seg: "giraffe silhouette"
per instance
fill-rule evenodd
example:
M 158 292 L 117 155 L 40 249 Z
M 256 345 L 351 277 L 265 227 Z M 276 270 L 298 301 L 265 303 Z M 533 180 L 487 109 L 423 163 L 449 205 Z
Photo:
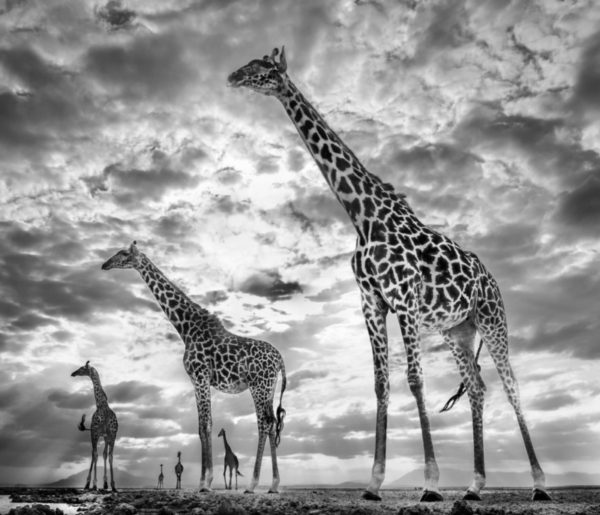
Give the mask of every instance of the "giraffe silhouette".
M 244 476 L 239 470 L 239 461 L 237 457 L 233 452 L 230 446 L 227 441 L 226 434 L 225 430 L 222 428 L 219 433 L 217 437 L 222 437 L 225 449 L 224 466 L 223 474 L 225 485 L 225 489 L 232 489 L 232 474 L 235 469 L 235 489 L 238 490 L 238 485 L 237 476 Z M 229 487 L 227 483 L 226 474 L 227 468 L 229 468 Z
M 177 454 L 178 462 L 175 467 L 174 469 L 176 476 L 177 480 L 176 481 L 176 489 L 181 489 L 181 477 L 184 470 L 184 467 L 181 462 L 181 452 L 180 450 Z
M 104 438 L 105 444 L 103 456 L 104 460 L 104 477 L 103 488 L 108 490 L 107 475 L 107 454 L 109 459 L 111 482 L 111 487 L 112 491 L 116 492 L 113 470 L 113 453 L 118 427 L 117 417 L 111 408 L 109 407 L 107 397 L 101 385 L 99 374 L 95 368 L 90 366 L 88 360 L 85 365 L 74 371 L 71 375 L 72 377 L 83 376 L 89 376 L 93 385 L 96 404 L 96 410 L 93 415 L 90 428 L 85 428 L 85 413 L 78 426 L 79 431 L 91 430 L 92 456 L 89 471 L 84 489 L 89 489 L 92 471 L 93 468 L 93 490 L 97 489 L 97 472 L 96 467 L 98 455 L 97 448 L 99 438 Z
M 163 487 L 164 478 L 163 469 L 163 464 L 160 464 L 160 473 L 159 473 L 157 485 L 157 489 L 162 489 Z
M 103 270 L 132 268 L 138 271 L 185 344 L 183 364 L 194 386 L 198 414 L 202 456 L 200 490 L 209 492 L 213 476 L 212 447 L 211 438 L 212 426 L 210 386 L 223 392 L 236 394 L 249 389 L 255 405 L 259 436 L 256 459 L 252 479 L 245 493 L 252 493 L 258 483 L 266 438 L 269 437 L 273 475 L 273 481 L 269 493 L 278 493 L 279 477 L 276 449 L 279 444 L 285 413 L 281 403 L 286 386 L 285 366 L 279 351 L 269 343 L 233 334 L 226 330 L 218 318 L 194 302 L 165 276 L 133 242 L 129 248 L 119 251 L 102 265 Z M 280 399 L 276 414 L 273 409 L 273 401 L 279 372 L 282 376 Z
M 379 489 L 384 479 L 389 388 L 388 348 L 386 318 L 389 311 L 398 317 L 407 357 L 407 376 L 410 389 L 416 400 L 422 432 L 425 460 L 425 484 L 421 501 L 438 501 L 442 499 L 438 486 L 439 472 L 434 452 L 424 394 L 419 329 L 433 329 L 441 332 L 457 363 L 463 382 L 462 387 L 445 408 L 450 407 L 464 389 L 468 392 L 472 413 L 474 444 L 474 478 L 463 498 L 477 500 L 485 482 L 482 417 L 485 386 L 480 376 L 473 351 L 475 334 L 479 333 L 496 366 L 509 400 L 514 409 L 530 463 L 533 480 L 533 500 L 547 500 L 545 477 L 537 459 L 520 404 L 517 382 L 509 362 L 506 316 L 499 288 L 495 280 L 474 253 L 464 250 L 455 242 L 427 226 L 418 219 L 403 195 L 368 171 L 288 77 L 285 53 L 283 47 L 280 54 L 277 48 L 268 56 L 253 60 L 230 75 L 227 82 L 234 87 L 246 87 L 259 93 L 276 97 L 282 104 L 333 193 L 346 211 L 357 232 L 356 248 L 351 263 L 361 296 L 361 306 L 372 346 L 377 404 L 374 463 L 370 482 L 362 497 L 380 501 Z

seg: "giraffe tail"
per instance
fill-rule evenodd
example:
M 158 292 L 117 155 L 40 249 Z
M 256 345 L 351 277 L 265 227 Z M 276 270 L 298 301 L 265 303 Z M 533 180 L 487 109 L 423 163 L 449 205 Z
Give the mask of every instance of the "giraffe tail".
M 85 419 L 86 415 L 84 414 L 83 413 L 80 423 L 78 424 L 78 428 L 80 431 L 84 431 L 88 430 L 89 431 L 90 429 L 85 427 Z
M 284 426 L 284 418 L 286 414 L 285 410 L 282 406 L 282 400 L 284 392 L 285 391 L 287 382 L 286 377 L 285 366 L 282 358 L 280 364 L 281 367 L 282 383 L 281 387 L 280 400 L 276 413 L 276 430 L 275 443 L 276 447 L 279 445 L 280 441 L 281 432 Z
M 461 382 L 457 391 L 454 395 L 450 397 L 444 406 L 440 411 L 441 412 L 449 411 L 462 396 L 466 392 L 466 388 L 464 382 Z M 479 371 L 481 368 L 477 363 L 479 356 L 483 343 L 483 339 L 480 339 L 480 343 L 475 357 L 475 363 Z

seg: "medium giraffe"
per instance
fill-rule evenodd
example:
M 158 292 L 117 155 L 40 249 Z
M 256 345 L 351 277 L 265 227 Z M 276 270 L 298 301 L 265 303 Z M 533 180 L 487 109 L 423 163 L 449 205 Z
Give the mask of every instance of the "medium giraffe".
M 243 476 L 243 475 L 239 470 L 239 461 L 237 457 L 233 452 L 230 446 L 227 441 L 226 436 L 226 431 L 222 428 L 219 433 L 217 437 L 223 437 L 223 440 L 225 449 L 224 468 L 223 475 L 226 489 L 232 489 L 232 474 L 235 469 L 235 474 L 236 483 L 235 489 L 238 490 L 238 484 L 237 477 L 238 475 Z M 227 468 L 229 468 L 229 486 L 227 485 L 226 472 Z
M 185 348 L 183 359 L 184 367 L 194 386 L 198 414 L 202 456 L 200 491 L 209 491 L 213 476 L 212 449 L 211 436 L 212 426 L 210 386 L 227 393 L 235 394 L 249 389 L 254 402 L 257 418 L 259 436 L 257 452 L 252 479 L 245 493 L 252 493 L 258 483 L 265 442 L 268 435 L 271 452 L 273 480 L 269 493 L 277 493 L 279 482 L 276 449 L 279 444 L 285 413 L 281 403 L 286 386 L 286 377 L 284 363 L 279 351 L 269 343 L 233 334 L 226 330 L 218 318 L 194 302 L 165 276 L 137 247 L 135 241 L 129 248 L 119 251 L 102 265 L 103 270 L 118 268 L 132 268 L 138 271 L 184 342 Z M 283 375 L 279 405 L 275 416 L 273 408 L 273 400 L 279 372 Z
M 379 501 L 379 490 L 385 474 L 386 435 L 389 394 L 388 349 L 386 319 L 388 312 L 396 313 L 400 326 L 407 357 L 407 374 L 409 386 L 416 400 L 421 425 L 425 459 L 425 484 L 421 501 L 437 501 L 442 499 L 438 486 L 439 472 L 434 453 L 424 395 L 419 328 L 439 330 L 455 358 L 464 384 L 469 396 L 472 413 L 474 444 L 474 479 L 465 494 L 465 499 L 478 499 L 485 482 L 482 417 L 485 386 L 478 371 L 473 353 L 475 333 L 479 333 L 495 364 L 510 402 L 514 409 L 531 466 L 534 500 L 546 500 L 545 477 L 537 459 L 520 405 L 517 383 L 509 362 L 506 316 L 497 283 L 474 253 L 464 250 L 455 242 L 425 225 L 418 219 L 403 196 L 367 170 L 287 76 L 284 48 L 280 53 L 275 48 L 270 56 L 253 60 L 229 76 L 228 83 L 234 87 L 244 86 L 262 94 L 275 96 L 282 104 L 335 196 L 347 212 L 357 232 L 357 243 L 351 262 L 361 295 L 361 304 L 372 347 L 377 403 L 374 463 L 370 482 L 362 497 Z
M 157 489 L 162 489 L 163 487 L 164 476 L 163 471 L 163 464 L 160 464 L 160 472 L 158 478 Z
M 97 480 L 96 467 L 98 455 L 97 448 L 99 439 L 104 438 L 105 444 L 103 456 L 104 460 L 104 479 L 103 488 L 108 490 L 107 475 L 107 454 L 109 459 L 111 482 L 111 487 L 112 491 L 116 492 L 113 471 L 113 453 L 118 427 L 117 417 L 113 411 L 109 406 L 106 394 L 103 390 L 97 370 L 93 367 L 89 366 L 89 360 L 85 365 L 74 371 L 71 375 L 72 377 L 81 376 L 89 376 L 93 385 L 96 404 L 96 410 L 93 415 L 90 428 L 85 428 L 85 415 L 83 415 L 78 427 L 80 431 L 90 430 L 92 447 L 92 456 L 89 471 L 84 489 L 89 489 L 92 470 L 93 468 L 93 490 L 97 490 Z
M 176 489 L 181 489 L 181 477 L 184 470 L 184 467 L 181 462 L 181 452 L 179 451 L 177 455 L 178 459 L 178 463 L 176 465 L 174 469 L 176 476 L 177 480 L 176 481 Z

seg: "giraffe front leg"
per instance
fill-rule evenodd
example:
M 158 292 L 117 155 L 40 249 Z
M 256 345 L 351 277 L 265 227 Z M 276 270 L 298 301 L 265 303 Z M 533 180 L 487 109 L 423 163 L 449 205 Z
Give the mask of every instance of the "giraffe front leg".
M 201 443 L 201 476 L 199 489 L 202 493 L 211 491 L 211 484 L 213 476 L 212 453 L 212 447 L 211 436 L 212 426 L 210 388 L 210 383 L 206 378 L 202 381 L 197 381 L 194 383 L 199 424 L 199 435 Z
M 374 463 L 372 469 L 371 479 L 362 497 L 367 500 L 381 501 L 379 491 L 385 477 L 387 425 L 387 415 L 389 399 L 389 381 L 388 348 L 386 318 L 388 310 L 380 297 L 376 295 L 361 292 L 362 308 L 372 348 L 375 384 L 375 389 L 377 404 Z
M 96 491 L 97 489 L 97 463 L 98 455 L 97 448 L 96 446 L 93 450 L 92 460 L 93 466 L 93 481 L 92 490 Z
M 265 443 L 270 430 L 275 420 L 273 412 L 272 403 L 269 407 L 268 401 L 273 397 L 269 394 L 274 385 L 267 385 L 263 384 L 256 386 L 250 386 L 250 391 L 254 401 L 257 418 L 257 424 L 259 436 L 256 458 L 252 478 L 249 485 L 246 489 L 244 493 L 254 493 L 254 489 L 258 486 Z

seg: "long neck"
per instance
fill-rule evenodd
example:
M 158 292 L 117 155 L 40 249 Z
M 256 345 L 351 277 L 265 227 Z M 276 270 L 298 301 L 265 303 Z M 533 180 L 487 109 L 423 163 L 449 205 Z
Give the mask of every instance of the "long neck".
M 223 438 L 224 444 L 226 451 L 231 451 L 231 449 L 228 443 L 226 438 L 226 434 L 224 432 L 223 434 Z
M 359 235 L 367 238 L 372 230 L 371 223 L 376 217 L 376 202 L 384 202 L 388 200 L 389 205 L 399 203 L 393 208 L 401 211 L 405 208 L 403 197 L 396 194 L 391 186 L 369 172 L 341 139 L 328 125 L 323 118 L 292 82 L 288 79 L 284 88 L 277 96 L 285 109 L 334 194 L 347 212 Z
M 184 335 L 189 328 L 186 319 L 190 311 L 202 309 L 196 304 L 164 275 L 145 255 L 142 255 L 142 263 L 137 269 L 159 304 L 161 308 L 180 335 Z
M 107 397 L 102 387 L 100 380 L 99 375 L 96 369 L 92 367 L 90 371 L 90 377 L 92 381 L 94 390 L 94 393 L 97 409 L 108 407 Z

